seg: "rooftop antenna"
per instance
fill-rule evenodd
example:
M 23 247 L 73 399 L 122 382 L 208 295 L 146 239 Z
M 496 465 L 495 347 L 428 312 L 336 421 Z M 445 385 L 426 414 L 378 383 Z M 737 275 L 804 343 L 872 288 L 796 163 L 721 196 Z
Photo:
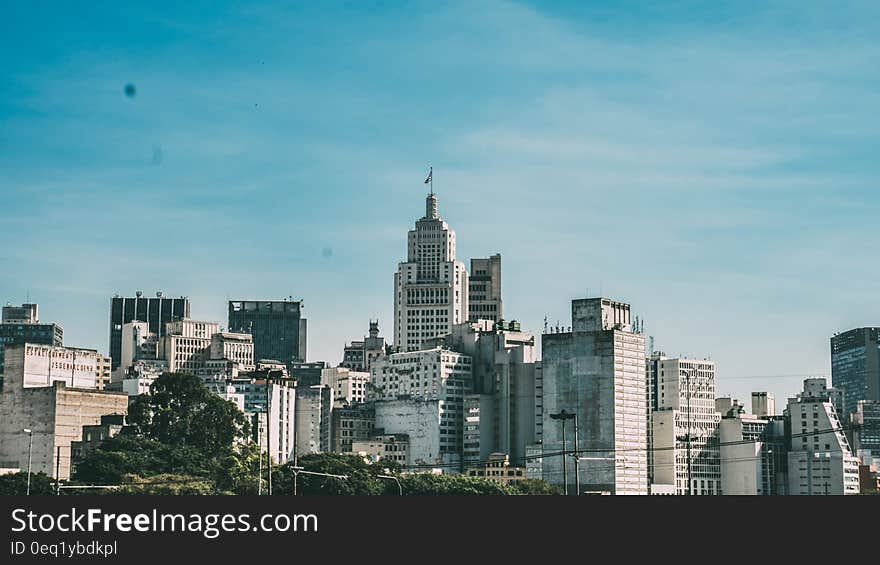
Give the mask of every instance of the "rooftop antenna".
M 546 315 L 545 314 L 544 320 L 544 324 L 543 329 L 544 327 L 543 333 L 546 334 L 548 333 L 548 320 Z

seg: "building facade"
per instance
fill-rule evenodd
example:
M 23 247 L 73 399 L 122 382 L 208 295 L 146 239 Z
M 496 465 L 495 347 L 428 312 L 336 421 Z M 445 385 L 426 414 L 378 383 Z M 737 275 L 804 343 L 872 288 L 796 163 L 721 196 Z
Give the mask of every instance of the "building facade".
M 321 383 L 330 386 L 334 391 L 334 401 L 337 406 L 349 405 L 359 403 L 363 403 L 366 399 L 366 390 L 370 380 L 370 373 L 351 370 L 345 367 L 341 367 L 326 368 L 322 370 Z
M 858 460 L 853 454 L 833 403 L 827 394 L 823 395 L 815 384 L 818 379 L 805 380 L 804 392 L 788 402 L 787 411 L 790 422 L 790 446 L 787 461 L 789 494 L 798 495 L 846 495 L 859 493 L 859 483 Z
M 98 390 L 95 384 L 95 351 L 31 344 L 16 344 L 7 349 L 6 385 L 0 395 L 0 467 L 9 467 L 27 470 L 29 452 L 31 452 L 31 471 L 66 480 L 71 476 L 71 442 L 82 441 L 82 427 L 100 424 L 102 416 L 111 414 L 126 415 L 129 401 L 125 394 Z
M 369 372 L 371 364 L 377 358 L 390 352 L 384 337 L 380 336 L 378 321 L 370 320 L 369 327 L 369 335 L 360 340 L 354 341 L 344 347 L 343 359 L 339 366 L 348 368 L 355 371 L 365 372 Z
M 37 304 L 29 303 L 18 306 L 7 305 L 2 308 L 2 318 L 0 318 L 0 388 L 2 390 L 5 361 L 5 348 L 12 345 L 28 343 L 58 346 L 63 345 L 63 329 L 60 325 L 52 323 L 46 324 L 39 323 Z
M 322 453 L 331 451 L 333 432 L 332 427 L 333 389 L 326 385 L 298 386 L 296 387 L 297 395 L 297 400 L 295 424 L 296 428 L 296 451 L 297 457 L 315 453 Z
M 375 432 L 375 411 L 371 406 L 360 404 L 334 407 L 332 413 L 332 432 L 331 451 L 339 453 L 351 453 L 353 449 L 353 442 L 370 438 Z
M 135 321 L 146 322 L 148 331 L 160 338 L 164 337 L 167 322 L 178 320 L 190 317 L 190 302 L 187 297 L 173 298 L 166 298 L 163 293 L 157 292 L 155 297 L 145 297 L 139 290 L 134 298 L 127 298 L 116 295 L 111 299 L 110 312 L 110 335 L 109 352 L 112 359 L 112 370 L 116 370 L 122 359 L 122 331 L 125 324 Z
M 305 362 L 307 354 L 307 321 L 303 316 L 304 301 L 290 300 L 276 301 L 230 301 L 228 305 L 228 332 L 250 334 L 253 338 L 255 360 L 276 360 L 284 363 Z
M 501 254 L 496 254 L 486 258 L 471 258 L 468 291 L 468 321 L 474 321 L 481 319 L 496 321 L 503 319 L 502 297 L 501 290 Z
M 212 336 L 218 332 L 219 326 L 218 322 L 211 322 L 186 319 L 167 323 L 166 334 L 161 342 L 160 354 L 167 362 L 169 372 L 188 372 L 194 374 L 204 366 L 205 362 L 210 356 L 212 340 Z
M 355 440 L 352 444 L 351 451 L 372 463 L 389 462 L 394 462 L 403 467 L 409 466 L 409 436 L 405 434 L 374 434 L 367 438 Z
M 400 263 L 394 277 L 394 344 L 401 351 L 415 351 L 421 349 L 425 340 L 446 335 L 454 325 L 465 321 L 468 316 L 468 274 L 463 263 L 456 259 L 456 234 L 438 214 L 438 202 L 436 194 L 427 195 L 425 215 L 415 222 L 415 229 L 408 231 L 408 249 L 407 260 Z
M 572 300 L 572 330 L 543 334 L 542 341 L 543 423 L 542 427 L 543 445 L 542 466 L 544 479 L 554 485 L 574 484 L 573 452 L 578 451 L 582 454 L 578 461 L 581 484 L 574 487 L 581 492 L 609 492 L 613 494 L 648 494 L 647 467 L 645 344 L 644 336 L 636 332 L 631 322 L 629 305 L 604 298 Z M 563 437 L 563 421 L 552 418 L 563 410 L 578 415 L 578 444 L 574 445 L 573 422 L 568 420 Z M 565 474 L 563 467 L 563 453 L 567 454 Z
M 831 337 L 831 353 L 832 385 L 844 392 L 843 411 L 840 418 L 844 421 L 849 421 L 850 415 L 856 412 L 858 400 L 867 400 L 880 401 L 880 327 L 863 327 L 850 330 Z
M 722 495 L 722 484 L 718 428 L 721 416 L 716 410 L 715 383 L 715 368 L 714 361 L 681 358 L 669 359 L 661 357 L 656 360 L 656 367 L 654 371 L 656 408 L 651 413 L 651 436 L 648 443 L 651 451 L 653 484 L 674 485 L 676 494 L 707 495 Z

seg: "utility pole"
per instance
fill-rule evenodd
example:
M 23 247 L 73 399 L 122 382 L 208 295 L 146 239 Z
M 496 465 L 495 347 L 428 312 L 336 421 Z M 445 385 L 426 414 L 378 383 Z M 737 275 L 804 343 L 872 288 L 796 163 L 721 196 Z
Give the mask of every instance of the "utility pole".
M 689 370 L 686 374 L 687 398 L 687 465 L 688 487 L 688 495 L 692 495 L 693 486 L 692 475 L 692 461 L 691 456 L 692 430 L 691 423 L 692 419 L 691 406 L 691 390 L 690 381 L 691 373 Z
M 576 411 L 574 414 L 574 454 L 575 472 L 576 492 L 576 496 L 579 496 L 581 492 L 581 488 L 579 466 L 580 457 L 578 439 L 578 417 Z
M 556 414 L 550 414 L 551 419 L 560 420 L 562 427 L 562 441 L 563 473 L 564 491 L 567 496 L 568 494 L 567 471 L 567 467 L 566 463 L 567 455 L 565 431 L 565 423 L 567 419 L 575 419 L 575 451 L 574 455 L 575 459 L 575 469 L 578 494 L 580 489 L 578 465 L 577 440 L 577 413 L 569 413 L 564 409 Z
M 27 486 L 26 495 L 30 495 L 31 476 L 32 462 L 32 453 L 33 433 L 32 429 L 24 428 L 23 432 L 29 435 L 28 463 L 27 472 Z
M 61 446 L 57 446 L 56 451 L 56 459 L 55 482 L 56 496 L 60 494 L 60 464 L 61 450 Z

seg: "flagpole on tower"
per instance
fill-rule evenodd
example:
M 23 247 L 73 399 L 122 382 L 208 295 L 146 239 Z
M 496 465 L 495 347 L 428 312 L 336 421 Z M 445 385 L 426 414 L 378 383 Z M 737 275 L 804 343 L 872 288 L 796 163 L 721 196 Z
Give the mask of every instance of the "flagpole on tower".
M 429 167 L 429 174 L 425 180 L 425 184 L 429 184 L 429 191 L 430 189 L 429 195 L 433 195 L 434 194 L 433 189 L 433 172 L 432 167 Z

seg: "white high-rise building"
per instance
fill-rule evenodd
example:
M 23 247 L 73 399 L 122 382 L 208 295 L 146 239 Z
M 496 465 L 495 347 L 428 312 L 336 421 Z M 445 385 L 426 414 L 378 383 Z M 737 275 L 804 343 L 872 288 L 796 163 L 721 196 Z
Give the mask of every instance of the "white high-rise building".
M 438 214 L 438 202 L 436 194 L 432 193 L 426 197 L 426 215 L 415 222 L 415 229 L 408 231 L 408 253 L 406 261 L 400 263 L 394 278 L 395 293 L 394 298 L 394 345 L 401 351 L 415 351 L 421 349 L 423 341 L 450 333 L 453 325 L 464 322 L 468 317 L 468 274 L 464 264 L 456 259 L 456 234 Z
M 715 366 L 713 361 L 681 358 L 671 359 L 660 357 L 655 360 L 654 379 L 655 409 L 651 416 L 651 439 L 653 485 L 674 485 L 676 494 L 711 495 L 721 495 L 721 471 L 718 428 L 721 416 L 716 410 L 715 383 Z
M 827 389 L 825 379 L 814 378 L 804 380 L 804 391 L 795 398 L 789 399 L 787 411 L 791 423 L 790 450 L 788 454 L 788 493 L 795 495 L 846 495 L 859 493 L 858 459 L 854 456 L 844 432 L 833 402 L 838 389 Z

